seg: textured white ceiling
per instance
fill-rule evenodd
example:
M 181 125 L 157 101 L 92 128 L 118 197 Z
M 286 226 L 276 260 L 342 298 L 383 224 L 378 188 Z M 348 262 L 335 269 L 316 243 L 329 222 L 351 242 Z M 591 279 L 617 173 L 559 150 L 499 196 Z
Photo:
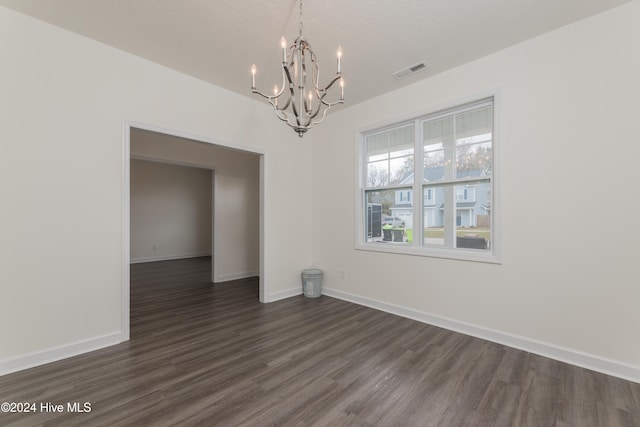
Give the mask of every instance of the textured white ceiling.
M 305 0 L 303 4 L 304 34 L 320 60 L 320 84 L 326 83 L 335 71 L 335 50 L 339 44 L 343 50 L 342 68 L 345 81 L 346 107 L 449 69 L 554 29 L 624 3 L 630 0 Z M 250 67 L 254 62 L 258 68 L 257 87 L 268 93 L 275 83 L 279 84 L 280 38 L 283 34 L 290 42 L 298 35 L 298 0 L 0 0 L 2 5 L 244 95 L 250 96 Z M 393 72 L 414 64 L 425 59 L 431 68 L 400 81 L 391 76 Z

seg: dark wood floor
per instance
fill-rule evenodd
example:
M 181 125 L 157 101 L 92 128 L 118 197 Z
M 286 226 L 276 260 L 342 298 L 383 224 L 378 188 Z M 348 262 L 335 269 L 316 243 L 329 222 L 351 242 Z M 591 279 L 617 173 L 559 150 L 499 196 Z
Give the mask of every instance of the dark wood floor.
M 584 426 L 640 426 L 640 385 L 325 296 L 315 299 L 296 297 L 265 305 L 258 302 L 258 283 L 254 278 L 210 286 L 208 258 L 132 265 L 131 338 L 129 342 L 55 363 L 0 377 L 0 402 L 91 403 L 91 413 L 70 413 L 0 414 L 0 425 L 127 426 L 153 425 L 266 426 Z

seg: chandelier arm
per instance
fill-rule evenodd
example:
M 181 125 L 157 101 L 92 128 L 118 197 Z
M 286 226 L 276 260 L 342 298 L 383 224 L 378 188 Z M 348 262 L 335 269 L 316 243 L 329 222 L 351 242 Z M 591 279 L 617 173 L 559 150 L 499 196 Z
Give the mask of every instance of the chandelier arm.
M 289 98 L 285 104 L 281 107 L 278 106 L 277 108 L 285 113 L 291 102 L 291 98 Z
M 286 67 L 286 65 L 283 61 L 283 65 L 282 82 L 281 87 L 279 91 L 275 97 L 278 98 L 283 94 L 285 87 L 288 71 Z M 285 75 L 285 71 L 287 72 Z
M 327 112 L 333 105 L 345 103 L 343 99 L 333 102 L 325 101 L 325 97 L 327 96 L 327 92 L 335 82 L 341 79 L 341 75 L 337 75 L 328 85 L 325 89 L 320 90 L 316 90 L 316 96 L 319 101 L 315 110 L 312 115 L 309 116 L 306 122 L 306 126 L 312 126 L 323 121 L 325 117 Z M 322 106 L 324 104 L 327 108 L 324 109 L 321 119 L 317 121 L 312 121 L 319 113 Z M 322 93 L 320 96 L 320 92 Z
M 288 107 L 291 102 L 291 98 L 286 102 L 284 106 L 280 107 L 273 101 L 279 97 L 280 96 L 272 96 L 266 95 L 261 92 L 256 90 L 252 90 L 252 94 L 253 93 L 257 94 L 267 99 L 269 103 L 273 106 L 274 110 L 284 112 Z
M 287 113 L 283 111 L 282 113 L 284 117 L 278 116 L 279 119 L 283 121 L 290 127 L 294 129 L 305 128 L 307 127 L 299 125 L 298 125 L 292 122 L 290 117 Z
M 316 124 L 318 124 L 322 122 L 324 120 L 327 113 L 330 109 L 331 107 L 330 105 L 326 108 L 325 108 L 321 117 L 320 120 L 316 121 L 313 122 L 310 126 L 310 127 Z
M 291 105 L 294 114 L 296 118 L 297 125 L 300 126 L 301 124 L 300 118 L 300 114 L 298 112 L 298 108 L 296 107 L 295 96 L 293 86 L 290 86 L 290 97 L 289 101 Z
M 271 102 L 271 99 L 275 97 L 267 95 L 255 89 L 252 89 L 252 93 L 258 94 L 259 95 L 265 98 Z
M 298 39 L 296 39 L 291 45 L 289 48 L 288 58 L 290 58 L 290 62 L 285 62 L 288 68 L 292 68 L 294 64 L 294 53 L 297 49 Z
M 313 79 L 313 84 L 316 90 L 319 90 L 319 66 L 315 60 L 313 58 L 314 56 L 312 52 L 313 72 L 313 76 L 312 81 Z
M 296 124 L 292 123 L 289 114 L 284 110 L 282 110 L 277 107 L 273 104 L 271 105 L 274 106 L 274 110 L 276 114 L 277 118 L 284 122 L 289 126 L 293 128 L 297 128 L 298 127 Z
M 300 73 L 298 85 L 298 94 L 300 103 L 299 108 L 306 113 L 305 114 L 309 112 L 307 104 L 305 100 L 305 96 L 304 89 L 306 85 L 306 81 L 307 73 L 306 69 L 305 52 L 304 46 L 300 50 L 299 61 Z M 298 120 L 299 125 L 301 120 Z
M 296 117 L 298 123 L 296 124 L 300 125 L 299 120 L 299 115 L 296 106 L 294 98 L 295 98 L 294 83 L 291 77 L 290 71 L 288 67 L 283 65 L 283 68 L 286 79 L 289 83 L 289 97 L 284 107 L 280 107 L 281 110 L 287 109 L 290 104 L 292 106 L 293 112 Z M 288 123 L 291 123 L 290 120 L 287 120 Z M 284 83 L 283 87 L 282 91 L 284 91 Z
M 312 120 L 314 118 L 318 115 L 320 109 L 318 108 L 313 116 L 309 118 L 309 119 L 306 126 L 308 129 L 312 128 L 315 124 L 319 124 L 320 123 L 324 120 L 327 113 L 331 108 L 331 106 L 337 104 L 335 103 L 329 104 L 324 101 L 321 103 L 327 106 L 322 112 L 322 114 L 320 119 L 316 121 Z
M 289 96 L 286 103 L 282 106 L 277 108 L 283 111 L 287 109 L 291 103 L 292 99 L 293 92 L 292 87 L 293 83 L 291 77 L 290 72 L 284 61 L 283 63 L 283 80 L 282 87 L 279 92 L 277 96 L 278 98 L 283 95 L 285 89 L 286 81 L 290 82 L 289 83 Z
M 318 107 L 313 115 L 309 118 L 309 122 L 317 116 L 320 110 L 320 106 L 321 104 L 326 106 L 326 107 L 323 111 L 323 113 L 321 119 L 317 121 L 314 121 L 313 124 L 317 124 L 323 121 L 327 113 L 331 108 L 333 106 L 339 104 L 343 104 L 345 100 L 342 100 L 334 102 L 328 102 L 324 100 L 324 96 L 323 96 L 318 104 Z
M 287 112 L 282 110 L 278 110 L 276 113 L 277 117 L 281 120 L 285 122 L 288 126 L 294 129 L 298 129 L 306 126 L 299 125 L 295 123 L 292 122 L 290 116 Z
M 285 83 L 285 78 L 286 76 L 286 81 L 288 81 L 289 85 L 293 85 L 293 80 L 290 73 L 289 67 L 293 67 L 293 62 L 290 64 L 283 63 L 283 89 L 286 82 Z
M 341 74 L 338 74 L 325 88 L 320 91 L 327 92 L 334 84 L 342 78 Z
M 285 73 L 283 70 L 282 86 L 277 94 L 271 95 L 267 95 L 258 90 L 254 88 L 252 88 L 252 93 L 258 94 L 259 95 L 265 98 L 271 103 L 272 100 L 275 99 L 279 98 L 282 94 L 284 90 L 285 86 L 285 80 L 288 76 L 288 71 L 285 66 L 284 68 L 287 72 L 287 77 L 285 77 Z M 290 81 L 290 76 L 289 79 Z
M 285 104 L 281 107 L 277 105 L 274 101 L 276 99 L 282 94 L 282 90 L 279 95 L 275 96 L 272 96 L 266 95 L 261 92 L 257 90 L 253 89 L 252 92 L 261 96 L 268 100 L 268 101 L 273 107 L 276 112 L 282 111 L 286 116 L 286 112 L 285 110 L 287 109 L 291 102 L 291 98 L 289 98 Z M 281 120 L 287 120 L 288 122 L 288 119 L 282 119 L 281 117 Z
M 315 89 L 319 91 L 319 66 L 316 60 L 316 56 L 309 44 L 309 49 L 310 60 L 313 66 L 312 69 L 312 83 Z
M 344 100 L 341 100 L 333 102 L 329 102 L 322 100 L 321 103 L 328 107 L 331 107 L 338 104 L 344 104 Z
M 281 120 L 286 122 L 289 123 L 288 116 L 285 111 L 281 110 L 274 104 L 272 104 L 273 107 L 277 117 Z

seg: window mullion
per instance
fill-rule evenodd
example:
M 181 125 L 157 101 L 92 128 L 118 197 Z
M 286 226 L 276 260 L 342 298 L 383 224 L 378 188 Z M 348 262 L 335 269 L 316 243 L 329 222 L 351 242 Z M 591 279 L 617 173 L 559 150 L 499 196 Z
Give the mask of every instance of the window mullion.
M 389 134 L 386 134 L 387 144 L 387 181 L 385 184 L 386 188 L 387 187 L 391 185 L 391 139 Z
M 444 204 L 444 214 L 443 218 L 444 224 L 444 246 L 451 248 L 455 247 L 456 221 L 455 186 L 447 186 L 443 186 Z M 444 181 L 451 181 L 455 180 L 456 174 L 456 152 L 455 148 L 456 142 L 456 115 L 454 114 L 452 118 L 452 127 L 450 140 L 444 140 L 443 145 L 445 156 L 444 177 Z
M 413 210 L 413 246 L 423 246 L 423 240 L 424 231 L 422 207 L 424 206 L 422 184 L 424 180 L 424 150 L 422 146 L 423 134 L 422 126 L 420 125 L 421 121 L 417 119 L 414 122 L 414 171 L 414 176 L 413 191 L 414 195 Z

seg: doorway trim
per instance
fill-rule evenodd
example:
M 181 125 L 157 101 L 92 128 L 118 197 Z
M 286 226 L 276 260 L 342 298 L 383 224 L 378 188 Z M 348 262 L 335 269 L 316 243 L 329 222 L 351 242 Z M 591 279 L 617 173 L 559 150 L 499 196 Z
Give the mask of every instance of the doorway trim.
M 242 151 L 259 155 L 259 256 L 259 301 L 265 303 L 268 294 L 265 267 L 265 247 L 264 243 L 265 229 L 264 224 L 266 189 L 265 181 L 266 173 L 266 153 L 258 149 L 182 131 L 163 128 L 159 126 L 127 120 L 123 120 L 122 136 L 122 257 L 121 266 L 122 270 L 121 285 L 122 299 L 121 314 L 121 342 L 130 340 L 130 175 L 131 153 L 131 129 L 136 128 L 192 140 L 199 142 Z M 212 188 L 212 203 L 214 203 L 215 189 Z M 215 244 L 212 240 L 212 252 L 215 251 Z M 214 223 L 212 227 L 212 235 L 214 232 Z M 212 169 L 212 176 L 216 173 Z

